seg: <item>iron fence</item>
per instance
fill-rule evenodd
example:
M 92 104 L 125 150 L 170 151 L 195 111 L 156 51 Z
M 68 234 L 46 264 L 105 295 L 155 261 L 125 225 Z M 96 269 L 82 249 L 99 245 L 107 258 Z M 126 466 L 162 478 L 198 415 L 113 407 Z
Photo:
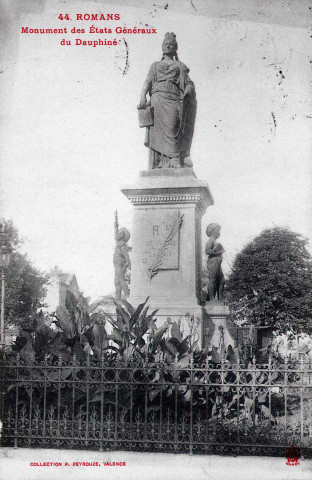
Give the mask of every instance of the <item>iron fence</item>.
M 153 364 L 119 363 L 105 359 L 96 362 L 91 356 L 85 363 L 76 362 L 66 363 L 60 357 L 56 363 L 46 359 L 42 362 L 24 361 L 18 358 L 3 363 L 1 371 L 2 446 L 62 448 L 113 450 L 132 450 L 164 452 L 285 455 L 285 448 L 294 445 L 300 447 L 305 456 L 310 456 L 312 449 L 312 364 L 303 360 L 277 364 L 271 361 L 264 365 L 251 364 L 234 366 L 225 361 L 220 364 L 210 363 L 196 365 L 191 361 L 182 368 L 176 363 L 169 365 L 162 363 Z

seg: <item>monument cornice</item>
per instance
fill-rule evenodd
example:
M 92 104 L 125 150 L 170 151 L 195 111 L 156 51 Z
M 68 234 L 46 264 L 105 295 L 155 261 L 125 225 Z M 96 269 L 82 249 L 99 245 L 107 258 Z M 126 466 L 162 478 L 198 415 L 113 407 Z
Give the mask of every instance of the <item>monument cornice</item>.
M 159 205 L 165 205 L 192 204 L 196 206 L 201 214 L 205 213 L 208 206 L 214 203 L 212 195 L 206 182 L 197 179 L 193 171 L 189 169 L 181 169 L 176 171 L 171 169 L 166 170 L 164 169 L 161 171 L 147 171 L 141 172 L 138 181 L 133 185 L 122 188 L 121 191 L 129 200 L 134 206 Z
M 198 203 L 200 200 L 200 194 L 195 194 L 191 195 L 187 194 L 172 194 L 170 195 L 143 195 L 129 196 L 128 198 L 132 204 L 158 204 L 179 203 Z

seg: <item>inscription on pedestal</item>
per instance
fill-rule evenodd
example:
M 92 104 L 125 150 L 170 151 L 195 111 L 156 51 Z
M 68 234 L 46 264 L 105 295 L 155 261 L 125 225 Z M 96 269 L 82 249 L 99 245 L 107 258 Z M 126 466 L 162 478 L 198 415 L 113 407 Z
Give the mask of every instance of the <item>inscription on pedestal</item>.
M 179 210 L 170 210 L 168 211 L 155 211 L 142 226 L 142 248 L 142 261 L 146 266 L 148 276 L 151 278 L 160 270 L 174 270 L 179 269 L 179 233 L 183 218 L 180 214 Z

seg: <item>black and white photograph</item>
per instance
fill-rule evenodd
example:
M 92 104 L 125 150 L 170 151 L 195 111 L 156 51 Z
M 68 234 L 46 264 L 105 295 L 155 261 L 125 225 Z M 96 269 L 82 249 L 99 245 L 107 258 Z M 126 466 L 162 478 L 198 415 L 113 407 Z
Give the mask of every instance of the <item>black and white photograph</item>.
M 84 480 L 172 479 L 187 480 L 218 479 L 310 480 L 312 472 L 312 0 L 0 0 L 0 14 L 0 480 L 30 480 L 74 478 Z

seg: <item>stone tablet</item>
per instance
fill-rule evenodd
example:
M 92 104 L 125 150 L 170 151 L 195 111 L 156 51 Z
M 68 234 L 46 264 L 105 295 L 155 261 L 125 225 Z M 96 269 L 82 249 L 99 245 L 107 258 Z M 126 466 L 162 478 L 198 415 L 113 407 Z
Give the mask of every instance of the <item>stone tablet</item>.
M 183 221 L 183 217 L 177 209 L 152 211 L 150 216 L 146 217 L 142 230 L 143 239 L 142 240 L 142 261 L 146 266 L 147 274 L 152 278 L 160 270 L 175 270 L 179 269 L 179 232 Z

